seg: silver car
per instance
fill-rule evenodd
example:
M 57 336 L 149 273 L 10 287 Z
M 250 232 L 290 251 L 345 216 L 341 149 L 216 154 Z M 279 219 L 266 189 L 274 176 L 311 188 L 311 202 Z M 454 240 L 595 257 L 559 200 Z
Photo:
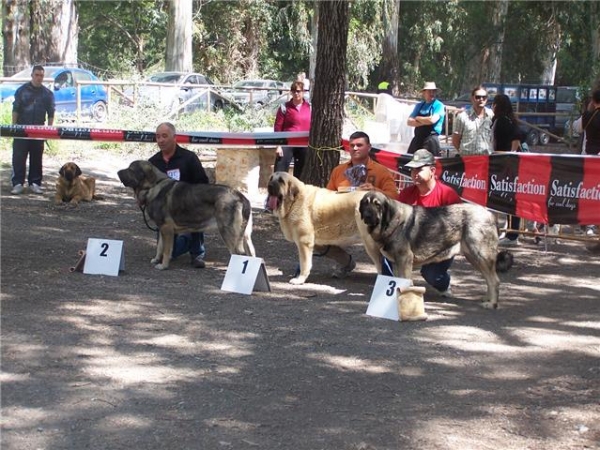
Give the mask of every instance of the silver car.
M 189 112 L 201 109 L 207 109 L 208 99 L 210 95 L 211 110 L 218 110 L 230 104 L 229 100 L 218 93 L 214 84 L 207 76 L 198 73 L 180 72 L 159 72 L 151 75 L 139 86 L 138 97 L 142 103 L 152 103 L 173 110 L 183 105 L 182 112 Z
M 265 105 L 285 94 L 290 87 L 285 83 L 279 81 L 258 79 L 256 80 L 243 80 L 235 83 L 227 93 L 233 101 L 241 105 L 246 105 L 250 104 L 259 105 Z

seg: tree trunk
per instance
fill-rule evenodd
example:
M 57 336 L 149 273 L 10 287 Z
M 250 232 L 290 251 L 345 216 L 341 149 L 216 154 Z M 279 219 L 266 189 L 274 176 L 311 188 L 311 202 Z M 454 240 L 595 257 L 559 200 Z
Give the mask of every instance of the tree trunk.
M 165 71 L 180 71 L 189 72 L 193 71 L 192 54 L 192 0 L 173 0 L 169 2 L 169 14 L 166 45 Z
M 31 23 L 30 34 L 31 45 L 30 56 L 32 64 L 46 64 L 51 63 L 77 66 L 78 24 L 78 13 L 74 0 L 35 0 L 30 2 Z
M 382 61 L 380 73 L 380 81 L 389 81 L 393 94 L 398 95 L 399 81 L 399 73 L 398 69 L 399 65 L 398 52 L 398 30 L 400 6 L 400 1 L 396 0 L 384 0 L 383 7 L 383 15 L 384 37 L 382 48 Z
M 508 0 L 501 0 L 494 4 L 492 12 L 492 21 L 493 29 L 496 30 L 495 36 L 496 40 L 490 45 L 488 58 L 486 66 L 487 70 L 482 73 L 482 81 L 486 81 L 494 83 L 499 83 L 501 80 L 501 73 L 504 43 L 506 28 L 505 26 L 508 9 Z
M 28 0 L 5 0 L 2 4 L 3 44 L 3 74 L 7 77 L 12 75 L 21 70 L 30 66 L 29 40 L 29 27 L 30 17 Z
M 349 5 L 347 1 L 338 0 L 318 2 L 319 26 L 319 38 L 317 48 L 317 58 L 315 72 L 315 77 L 310 87 L 313 91 L 311 129 L 306 163 L 300 178 L 305 182 L 318 186 L 324 186 L 329 178 L 331 171 L 339 162 L 340 157 L 339 152 L 344 112 L 344 100 L 347 45 L 349 26 Z
M 589 2 L 589 15 L 591 47 L 591 57 L 590 66 L 597 69 L 600 68 L 600 8 L 597 2 Z M 592 82 L 595 89 L 600 89 L 600 74 L 596 71 L 595 79 Z

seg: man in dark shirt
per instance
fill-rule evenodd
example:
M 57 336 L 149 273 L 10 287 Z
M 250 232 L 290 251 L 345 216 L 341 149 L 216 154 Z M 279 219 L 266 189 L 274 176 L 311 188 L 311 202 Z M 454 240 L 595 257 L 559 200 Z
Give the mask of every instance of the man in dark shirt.
M 156 130 L 156 140 L 160 151 L 153 155 L 149 160 L 153 165 L 166 174 L 172 179 L 193 184 L 208 184 L 209 180 L 199 159 L 196 154 L 176 144 L 176 130 L 173 124 L 166 122 L 159 124 Z M 203 233 L 195 232 L 191 233 L 175 235 L 172 258 L 175 258 L 185 253 L 190 252 L 192 266 L 196 268 L 205 268 L 204 259 L 205 253 Z
M 35 65 L 32 70 L 32 80 L 16 90 L 12 113 L 12 124 L 23 125 L 45 125 L 47 115 L 48 125 L 53 125 L 55 110 L 54 93 L 42 85 L 45 72 L 43 66 Z M 15 138 L 13 142 L 12 171 L 12 194 L 18 195 L 24 191 L 24 187 L 27 159 L 29 155 L 29 165 L 28 184 L 31 191 L 36 194 L 42 194 L 42 178 L 43 174 L 42 161 L 45 141 Z

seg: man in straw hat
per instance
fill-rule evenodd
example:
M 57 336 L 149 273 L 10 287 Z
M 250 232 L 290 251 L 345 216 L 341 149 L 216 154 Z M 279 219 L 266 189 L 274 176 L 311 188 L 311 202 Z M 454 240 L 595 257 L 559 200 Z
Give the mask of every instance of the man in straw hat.
M 440 146 L 438 137 L 442 132 L 445 113 L 445 109 L 443 103 L 436 99 L 437 89 L 435 82 L 426 82 L 421 91 L 423 96 L 423 101 L 417 104 L 407 121 L 408 126 L 415 127 L 414 137 L 409 146 L 408 153 L 414 154 L 417 149 L 425 148 L 436 156 L 440 156 Z

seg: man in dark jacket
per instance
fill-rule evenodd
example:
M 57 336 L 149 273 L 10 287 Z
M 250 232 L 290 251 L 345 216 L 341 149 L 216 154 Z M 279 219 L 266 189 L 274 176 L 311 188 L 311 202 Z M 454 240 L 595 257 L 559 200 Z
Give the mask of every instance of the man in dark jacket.
M 32 70 L 32 80 L 16 90 L 12 114 L 12 124 L 23 125 L 45 125 L 47 115 L 48 125 L 53 125 L 55 109 L 54 93 L 42 85 L 45 72 L 43 66 L 35 65 Z M 29 155 L 29 164 L 28 185 L 30 190 L 36 194 L 42 194 L 42 178 L 43 174 L 42 161 L 45 141 L 15 138 L 13 142 L 12 171 L 12 194 L 18 195 L 24 191 L 24 187 L 27 159 Z
M 196 154 L 176 144 L 176 130 L 173 124 L 166 122 L 160 124 L 156 130 L 156 140 L 160 151 L 153 155 L 149 160 L 153 165 L 166 174 L 172 179 L 193 184 L 208 184 L 209 180 L 199 159 Z M 190 252 L 192 266 L 196 268 L 205 268 L 204 257 L 205 253 L 203 233 L 194 232 L 176 235 L 174 243 L 172 257 L 175 258 L 185 253 Z

